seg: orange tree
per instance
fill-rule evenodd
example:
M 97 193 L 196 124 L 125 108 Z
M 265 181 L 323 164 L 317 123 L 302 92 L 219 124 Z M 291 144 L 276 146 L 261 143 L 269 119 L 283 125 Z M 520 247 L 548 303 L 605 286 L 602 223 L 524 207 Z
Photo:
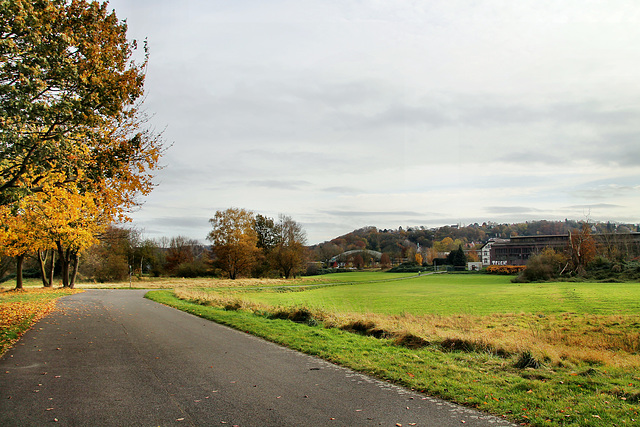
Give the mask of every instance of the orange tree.
M 110 12 L 106 2 L 75 0 L 13 0 L 0 2 L 0 106 L 0 205 L 9 204 L 32 192 L 42 191 L 42 184 L 53 174 L 63 174 L 68 183 L 83 179 L 96 185 L 104 185 L 140 158 L 139 154 L 149 142 L 149 134 L 140 131 L 131 133 L 131 122 L 139 118 L 136 102 L 142 97 L 147 55 L 139 64 L 132 59 L 137 47 L 137 43 L 126 39 L 127 23 L 118 20 L 114 12 Z
M 143 61 L 139 63 L 132 60 L 138 45 L 126 37 L 127 25 L 108 10 L 107 3 L 79 0 L 13 0 L 0 2 L 0 157 L 0 206 L 4 207 L 4 215 L 14 215 L 14 220 L 3 221 L 2 234 L 14 253 L 19 245 L 36 249 L 36 244 L 19 227 L 21 213 L 30 211 L 39 212 L 42 228 L 32 224 L 34 230 L 41 230 L 54 243 L 68 271 L 70 263 L 77 265 L 77 255 L 93 239 L 89 237 L 111 220 L 123 220 L 138 194 L 147 194 L 152 188 L 152 173 L 158 168 L 163 149 L 160 136 L 145 128 L 146 121 L 138 106 L 143 93 L 147 53 L 146 47 Z M 64 285 L 73 286 L 73 281 L 66 272 L 63 276 Z M 60 210 L 55 215 L 51 207 Z
M 596 255 L 596 246 L 595 241 L 591 234 L 590 228 L 586 222 L 580 230 L 576 230 L 570 231 L 570 238 L 568 250 L 574 272 L 579 273 L 583 273 L 588 263 L 594 259 Z
M 5 254 L 16 256 L 18 263 L 17 287 L 20 287 L 20 257 L 55 248 L 58 252 L 62 267 L 62 279 L 64 287 L 73 287 L 75 274 L 70 276 L 70 265 L 76 272 L 79 252 L 95 242 L 95 237 L 110 220 L 98 203 L 101 199 L 98 194 L 79 190 L 77 185 L 68 183 L 64 186 L 58 185 L 65 180 L 60 176 L 43 184 L 42 190 L 28 195 L 13 204 L 0 207 L 0 213 L 4 226 L 0 235 L 0 246 Z M 44 274 L 44 265 L 40 269 Z M 42 257 L 37 257 L 42 263 Z
M 256 262 L 260 251 L 257 246 L 258 237 L 254 227 L 255 222 L 253 213 L 244 209 L 230 208 L 224 211 L 217 211 L 210 221 L 213 229 L 207 237 L 213 244 L 217 264 L 225 271 L 230 279 L 235 279 L 240 275 L 248 273 Z
M 3 225 L 0 229 L 0 255 L 10 257 L 16 257 L 16 289 L 23 289 L 22 270 L 23 263 L 25 256 L 34 251 L 35 237 L 34 230 L 29 226 L 28 221 L 24 213 L 19 211 L 13 212 L 9 209 L 5 207 L 0 207 L 0 221 Z

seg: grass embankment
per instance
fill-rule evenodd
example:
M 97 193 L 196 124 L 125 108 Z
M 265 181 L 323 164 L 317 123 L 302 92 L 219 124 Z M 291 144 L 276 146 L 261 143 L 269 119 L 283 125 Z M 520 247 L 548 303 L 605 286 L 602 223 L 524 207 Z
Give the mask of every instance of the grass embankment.
M 0 289 L 0 356 L 14 344 L 24 332 L 28 330 L 35 322 L 47 314 L 55 307 L 55 303 L 58 298 L 81 291 L 56 288 L 51 289 L 30 287 L 22 290 L 8 290 Z
M 638 424 L 640 391 L 640 284 L 591 284 L 579 283 L 513 284 L 502 276 L 438 275 L 393 282 L 367 283 L 317 288 L 287 288 L 282 286 L 259 290 L 201 289 L 192 288 L 175 290 L 182 300 L 169 291 L 150 294 L 153 299 L 305 352 L 431 394 L 534 425 L 585 425 L 602 426 Z M 331 282 L 371 281 L 389 276 L 368 275 L 333 275 Z

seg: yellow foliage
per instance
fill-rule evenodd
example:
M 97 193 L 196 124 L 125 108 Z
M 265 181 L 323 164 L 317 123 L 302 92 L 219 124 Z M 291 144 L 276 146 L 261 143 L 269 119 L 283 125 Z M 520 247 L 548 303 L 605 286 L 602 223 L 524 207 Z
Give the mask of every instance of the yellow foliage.
M 60 289 L 53 290 L 44 288 L 38 288 L 26 290 L 16 290 L 0 292 L 0 331 L 11 331 L 15 332 L 15 336 L 6 335 L 0 334 L 0 355 L 14 343 L 24 331 L 28 329 L 32 324 L 46 315 L 54 309 L 56 302 L 55 297 L 60 295 Z M 66 290 L 64 294 L 79 292 L 81 291 Z M 19 300 L 14 300 L 18 296 Z
M 422 265 L 423 262 L 423 258 L 421 254 L 420 253 L 416 253 L 415 257 L 415 261 L 418 265 Z
M 91 192 L 82 192 L 74 182 L 64 184 L 67 180 L 63 174 L 51 174 L 46 182 L 42 183 L 40 191 L 28 195 L 12 205 L 0 207 L 0 219 L 5 226 L 0 233 L 0 246 L 5 255 L 14 256 L 51 248 L 58 242 L 65 247 L 78 252 L 96 242 L 95 236 L 110 222 L 111 218 L 105 217 L 104 212 L 98 204 L 99 197 Z

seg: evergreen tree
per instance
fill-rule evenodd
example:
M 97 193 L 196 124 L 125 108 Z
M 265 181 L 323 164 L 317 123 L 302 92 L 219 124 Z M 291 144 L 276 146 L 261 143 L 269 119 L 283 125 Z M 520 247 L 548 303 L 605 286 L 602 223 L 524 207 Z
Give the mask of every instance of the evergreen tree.
M 459 245 L 458 249 L 451 251 L 447 257 L 447 263 L 454 266 L 465 266 L 466 264 L 466 255 L 465 255 L 461 245 Z

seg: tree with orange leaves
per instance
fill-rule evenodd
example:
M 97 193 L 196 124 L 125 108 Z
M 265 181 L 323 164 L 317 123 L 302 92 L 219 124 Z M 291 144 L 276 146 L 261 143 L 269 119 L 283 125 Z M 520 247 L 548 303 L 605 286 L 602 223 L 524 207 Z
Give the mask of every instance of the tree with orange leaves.
M 217 211 L 209 221 L 213 227 L 207 238 L 212 242 L 218 266 L 228 274 L 229 279 L 235 279 L 239 276 L 249 272 L 256 261 L 260 251 L 257 246 L 258 236 L 254 227 L 255 221 L 253 213 L 244 209 L 230 208 L 223 211 Z
M 41 191 L 29 195 L 9 206 L 0 206 L 0 213 L 4 226 L 0 235 L 0 244 L 4 249 L 5 254 L 16 256 L 18 261 L 18 277 L 20 278 L 21 257 L 27 254 L 55 248 L 58 252 L 62 265 L 62 279 L 64 287 L 73 287 L 77 269 L 78 253 L 95 242 L 97 234 L 110 222 L 111 218 L 99 204 L 101 199 L 99 194 L 79 190 L 75 184 L 57 185 L 65 179 L 59 176 L 49 182 L 44 183 Z
M 164 150 L 161 137 L 146 127 L 146 119 L 140 108 L 148 56 L 145 44 L 142 63 L 132 60 L 138 44 L 127 39 L 127 25 L 108 9 L 107 2 L 79 0 L 17 0 L 0 3 L 0 75 L 0 202 L 4 219 L 0 231 L 6 254 L 29 248 L 36 251 L 41 240 L 52 242 L 63 259 L 63 284 L 73 286 L 73 275 L 69 276 L 69 268 L 75 269 L 80 251 L 91 242 L 104 224 L 114 220 L 126 220 L 128 210 L 135 205 L 137 195 L 147 195 L 153 187 L 152 173 L 159 168 L 159 160 Z M 43 233 L 35 240 L 30 237 L 36 229 Z M 31 221 L 26 229 L 23 221 Z
M 591 234 L 590 227 L 585 222 L 580 230 L 575 230 L 570 232 L 569 253 L 573 267 L 573 271 L 578 273 L 583 272 L 588 263 L 594 259 L 596 255 L 596 244 Z
M 83 179 L 97 183 L 110 180 L 138 158 L 141 145 L 147 144 L 144 132 L 129 133 L 126 139 L 114 138 L 109 129 L 119 129 L 138 116 L 137 102 L 142 98 L 147 58 L 146 44 L 144 60 L 138 64 L 132 59 L 138 43 L 126 39 L 127 25 L 118 19 L 105 2 L 78 0 L 16 0 L 0 3 L 0 61 L 3 65 L 0 69 L 0 199 L 0 205 L 10 204 L 30 193 L 42 191 L 42 183 L 50 180 L 50 174 L 63 174 L 66 180 L 72 182 L 80 179 L 77 171 L 84 170 Z
M 25 256 L 33 251 L 33 246 L 32 242 L 29 238 L 33 236 L 32 231 L 29 227 L 23 213 L 19 212 L 11 213 L 4 206 L 0 210 L 0 220 L 3 225 L 0 229 L 0 255 L 16 258 L 16 289 L 23 289 L 22 267 Z

